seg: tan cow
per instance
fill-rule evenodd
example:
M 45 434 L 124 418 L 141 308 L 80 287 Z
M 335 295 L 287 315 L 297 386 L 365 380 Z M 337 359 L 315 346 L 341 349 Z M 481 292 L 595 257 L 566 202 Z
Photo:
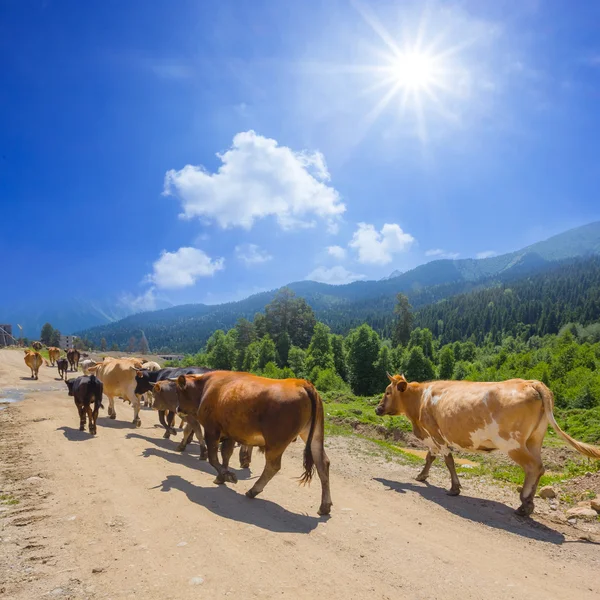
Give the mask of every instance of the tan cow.
M 112 419 L 116 419 L 116 413 L 114 402 L 114 397 L 120 397 L 132 404 L 134 409 L 134 413 L 133 424 L 137 427 L 141 427 L 141 421 L 139 417 L 140 405 L 140 399 L 135 393 L 136 382 L 135 377 L 137 370 L 141 368 L 141 362 L 135 359 L 110 359 L 88 368 L 89 372 L 96 375 L 96 377 L 102 381 L 104 394 L 109 398 L 108 416 Z
M 49 346 L 48 351 L 50 362 L 52 367 L 54 367 L 56 362 L 60 357 L 60 353 L 61 353 L 60 349 L 56 347 L 50 347 Z
M 424 468 L 417 477 L 418 481 L 426 481 L 432 463 L 438 454 L 443 455 L 451 477 L 450 495 L 459 495 L 460 485 L 451 450 L 460 449 L 471 452 L 489 452 L 500 449 L 525 470 L 525 479 L 520 498 L 522 503 L 516 513 L 526 517 L 534 511 L 533 501 L 540 478 L 544 472 L 541 456 L 541 448 L 548 424 L 568 443 L 587 457 L 600 458 L 600 448 L 576 441 L 560 429 L 553 415 L 553 396 L 551 391 L 540 381 L 516 379 L 499 382 L 437 381 L 422 383 L 408 383 L 403 375 L 388 376 L 391 382 L 376 410 L 377 415 L 406 415 L 412 423 L 414 433 L 429 449 Z
M 154 361 L 148 361 L 143 363 L 142 370 L 153 372 L 158 371 L 162 368 L 160 365 Z M 143 395 L 143 402 L 145 407 L 149 407 L 152 406 L 152 400 L 153 392 L 151 391 Z
M 24 360 L 26 364 L 31 370 L 31 378 L 38 380 L 38 375 L 39 369 L 45 361 L 42 356 L 38 352 L 29 350 L 28 349 L 24 351 L 25 353 Z

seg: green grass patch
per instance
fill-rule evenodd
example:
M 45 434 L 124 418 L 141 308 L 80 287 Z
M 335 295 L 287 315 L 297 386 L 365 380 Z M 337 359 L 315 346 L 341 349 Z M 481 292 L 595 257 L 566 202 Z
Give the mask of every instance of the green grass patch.
M 7 505 L 15 505 L 19 504 L 19 500 L 8 494 L 0 494 L 0 504 Z

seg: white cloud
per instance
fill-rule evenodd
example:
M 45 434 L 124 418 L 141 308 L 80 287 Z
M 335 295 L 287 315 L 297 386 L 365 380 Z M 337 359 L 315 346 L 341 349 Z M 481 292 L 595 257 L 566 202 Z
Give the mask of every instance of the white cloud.
M 130 310 L 135 313 L 156 310 L 156 303 L 155 288 L 151 287 L 144 293 L 138 296 L 134 296 L 133 294 L 125 293 L 120 296 L 119 303 L 125 306 Z
M 235 251 L 236 257 L 247 265 L 260 264 L 269 261 L 273 258 L 270 254 L 255 244 L 243 244 L 235 247 Z
M 456 252 L 447 252 L 442 249 L 433 249 L 425 251 L 425 256 L 432 257 L 451 259 L 453 260 L 459 258 L 460 254 Z
M 182 204 L 184 218 L 197 218 L 214 220 L 223 228 L 236 227 L 251 228 L 257 219 L 274 216 L 283 229 L 315 226 L 314 217 L 325 220 L 331 231 L 337 231 L 337 222 L 346 209 L 337 191 L 327 183 L 330 178 L 323 155 L 319 152 L 296 152 L 285 146 L 278 145 L 277 141 L 259 135 L 252 131 L 238 133 L 234 138 L 232 146 L 225 153 L 217 155 L 222 163 L 216 173 L 209 173 L 203 166 L 186 165 L 180 170 L 171 170 L 166 173 L 163 193 L 178 197 Z
M 164 251 L 159 258 L 153 265 L 153 272 L 147 279 L 160 288 L 181 288 L 193 285 L 199 277 L 211 276 L 217 271 L 224 268 L 224 259 L 220 258 L 212 260 L 204 251 L 191 247 L 183 247 L 173 253 Z
M 384 224 L 380 232 L 376 231 L 372 224 L 363 223 L 359 223 L 358 228 L 354 233 L 349 246 L 357 250 L 358 254 L 358 259 L 360 263 L 378 264 L 382 265 L 391 262 L 394 254 L 408 250 L 414 241 L 413 236 L 405 232 L 396 224 Z
M 354 281 L 366 279 L 365 275 L 353 273 L 341 266 L 335 266 L 331 268 L 321 267 L 317 268 L 307 275 L 305 279 L 325 283 L 336 285 L 346 284 Z
M 487 250 L 489 251 L 483 251 L 476 254 L 476 258 L 479 259 L 483 259 L 493 257 L 497 255 L 497 252 L 496 252 L 492 250 Z
M 328 246 L 327 249 L 328 253 L 333 257 L 340 260 L 344 259 L 346 256 L 346 250 L 340 246 L 335 245 L 333 246 Z

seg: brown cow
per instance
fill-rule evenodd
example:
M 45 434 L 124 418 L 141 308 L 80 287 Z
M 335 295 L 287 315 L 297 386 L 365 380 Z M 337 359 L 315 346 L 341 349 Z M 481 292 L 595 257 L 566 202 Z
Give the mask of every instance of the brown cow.
M 38 380 L 38 375 L 39 369 L 45 361 L 42 357 L 38 352 L 29 350 L 25 350 L 24 360 L 26 364 L 31 370 L 31 378 Z
M 72 371 L 77 371 L 79 366 L 80 354 L 77 349 L 72 348 L 67 350 L 67 358 L 71 367 Z
M 42 343 L 38 341 L 34 341 L 31 345 L 34 350 L 36 351 L 40 351 L 43 347 Z
M 424 468 L 417 477 L 418 481 L 426 481 L 432 463 L 438 454 L 443 455 L 451 477 L 450 495 L 459 495 L 460 485 L 452 454 L 453 448 L 474 452 L 487 452 L 499 450 L 507 454 L 525 471 L 525 481 L 520 495 L 521 505 L 516 513 L 526 517 L 534 511 L 533 501 L 540 478 L 544 472 L 541 457 L 541 448 L 548 424 L 565 440 L 583 455 L 593 458 L 600 458 L 600 448 L 576 441 L 560 429 L 553 415 L 553 396 L 551 391 L 540 381 L 516 379 L 500 382 L 439 381 L 420 383 L 408 383 L 402 375 L 388 376 L 391 382 L 376 410 L 377 415 L 406 415 L 412 423 L 414 434 L 429 447 Z
M 63 379 L 66 381 L 67 377 L 67 373 L 69 368 L 69 364 L 67 358 L 58 358 L 57 363 L 58 373 L 61 379 Z
M 242 372 L 214 371 L 201 375 L 181 375 L 177 378 L 178 400 L 178 412 L 180 416 L 195 415 L 203 427 L 210 463 L 218 473 L 214 483 L 222 484 L 228 482 L 237 483 L 237 477 L 227 468 L 236 441 L 244 445 L 261 447 L 265 451 L 266 461 L 264 471 L 246 495 L 251 499 L 263 491 L 264 487 L 281 468 L 281 457 L 288 446 L 299 434 L 306 443 L 304 454 L 304 471 L 300 479 L 300 483 L 309 483 L 316 467 L 322 486 L 321 504 L 318 512 L 322 515 L 329 514 L 332 505 L 329 486 L 329 460 L 324 449 L 324 414 L 322 402 L 314 386 L 305 380 L 297 379 L 274 380 Z M 222 438 L 223 442 L 221 449 L 223 464 L 218 461 L 218 444 Z
M 48 349 L 49 359 L 52 367 L 54 367 L 56 362 L 60 357 L 60 349 L 56 347 L 49 347 Z

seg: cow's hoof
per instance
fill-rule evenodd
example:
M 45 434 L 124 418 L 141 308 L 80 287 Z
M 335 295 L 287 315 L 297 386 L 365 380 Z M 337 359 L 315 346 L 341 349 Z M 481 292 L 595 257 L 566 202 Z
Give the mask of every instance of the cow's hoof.
M 171 427 L 169 431 L 170 435 L 172 435 L 176 436 L 178 433 L 176 429 L 172 428 Z
M 201 453 L 198 460 L 205 461 L 208 459 L 208 454 L 207 452 L 205 453 Z
M 79 431 L 85 431 L 85 426 L 80 426 Z
M 322 503 L 318 511 L 318 514 L 322 516 L 331 514 L 330 513 L 332 504 L 331 503 L 327 504 L 323 504 Z
M 111 413 L 113 414 L 109 414 L 109 418 L 114 420 L 115 418 L 116 420 L 116 412 Z
M 243 469 L 249 469 L 250 467 L 250 463 L 246 462 L 242 463 L 240 463 L 240 468 Z
M 427 481 L 428 477 L 428 474 L 420 474 L 415 477 L 415 480 L 419 482 L 423 482 Z
M 136 428 L 140 428 L 141 426 L 141 421 L 138 417 L 138 419 L 135 419 L 134 422 L 133 422 Z
M 449 496 L 456 496 L 460 495 L 460 488 L 452 488 L 445 493 Z
M 166 431 L 165 432 L 163 435 L 164 440 L 165 439 L 169 439 L 170 437 L 170 432 Z
M 524 504 L 514 511 L 517 516 L 524 517 L 528 517 L 532 514 L 534 509 L 533 504 Z
M 258 495 L 259 492 L 254 491 L 253 488 L 251 488 L 245 493 L 246 497 L 253 499 L 254 498 Z
M 220 485 L 225 484 L 225 479 L 223 475 L 219 475 L 214 479 L 213 483 L 218 484 Z

